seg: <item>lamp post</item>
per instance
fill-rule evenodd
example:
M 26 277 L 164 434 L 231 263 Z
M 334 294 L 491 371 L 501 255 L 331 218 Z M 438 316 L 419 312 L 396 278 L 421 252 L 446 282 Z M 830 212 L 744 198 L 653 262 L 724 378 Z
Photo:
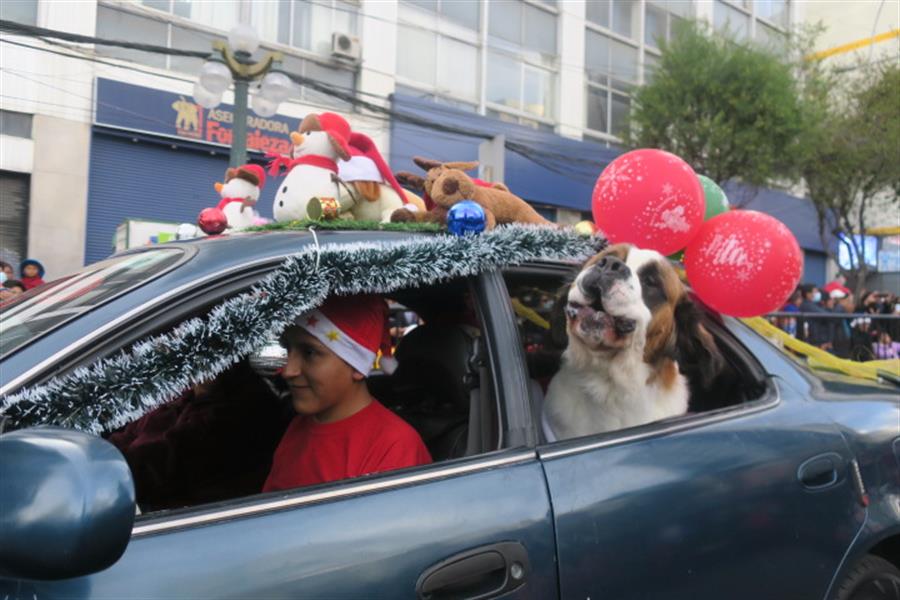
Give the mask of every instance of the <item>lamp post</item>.
M 252 110 L 261 117 L 269 117 L 275 114 L 280 103 L 288 98 L 293 83 L 287 75 L 272 68 L 283 58 L 280 52 L 268 52 L 261 60 L 254 62 L 252 56 L 259 46 L 259 38 L 252 26 L 245 24 L 239 24 L 229 32 L 227 43 L 221 40 L 214 40 L 213 47 L 216 54 L 204 63 L 193 91 L 193 97 L 196 103 L 207 109 L 215 108 L 221 101 L 223 93 L 234 83 L 234 111 L 229 166 L 236 167 L 246 163 L 248 99 L 251 83 L 260 81 L 259 89 L 253 94 L 250 103 Z

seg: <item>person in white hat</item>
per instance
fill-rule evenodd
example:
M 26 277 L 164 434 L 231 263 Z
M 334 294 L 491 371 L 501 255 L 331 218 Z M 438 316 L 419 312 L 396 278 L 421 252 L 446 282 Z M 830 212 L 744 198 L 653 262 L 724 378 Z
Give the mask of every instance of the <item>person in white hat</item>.
M 321 308 L 301 316 L 283 335 L 283 343 L 288 349 L 288 359 L 281 375 L 289 385 L 294 408 L 298 414 L 290 424 L 275 452 L 272 467 L 263 488 L 265 492 L 310 485 L 373 473 L 430 463 L 431 458 L 419 434 L 408 424 L 369 395 L 365 380 L 378 359 L 383 370 L 391 372 L 394 365 L 387 326 L 387 305 L 380 296 L 331 297 Z

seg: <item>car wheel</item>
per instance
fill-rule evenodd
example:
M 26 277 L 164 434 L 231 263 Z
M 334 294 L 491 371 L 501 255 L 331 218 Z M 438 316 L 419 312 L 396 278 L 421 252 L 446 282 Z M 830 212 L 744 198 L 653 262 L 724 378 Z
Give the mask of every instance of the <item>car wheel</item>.
M 877 556 L 870 555 L 865 557 L 855 564 L 838 587 L 834 600 L 900 600 L 900 569 L 889 562 Z

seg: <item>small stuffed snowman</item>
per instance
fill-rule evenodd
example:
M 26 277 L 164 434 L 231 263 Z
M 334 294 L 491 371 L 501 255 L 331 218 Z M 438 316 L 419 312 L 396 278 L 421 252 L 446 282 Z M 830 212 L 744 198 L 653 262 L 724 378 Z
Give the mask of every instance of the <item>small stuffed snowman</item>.
M 258 224 L 261 216 L 255 211 L 255 206 L 259 199 L 261 191 L 265 183 L 265 173 L 261 166 L 248 164 L 235 168 L 229 168 L 225 175 L 225 183 L 217 182 L 214 187 L 222 199 L 216 207 L 224 213 L 227 220 L 227 228 L 231 230 L 238 230 Z
M 351 131 L 348 123 L 341 115 L 326 113 L 306 115 L 297 132 L 290 133 L 293 147 L 287 175 L 276 192 L 273 209 L 275 220 L 279 222 L 306 219 L 307 207 L 311 198 L 336 201 L 340 194 L 337 159 L 350 159 L 348 141 Z

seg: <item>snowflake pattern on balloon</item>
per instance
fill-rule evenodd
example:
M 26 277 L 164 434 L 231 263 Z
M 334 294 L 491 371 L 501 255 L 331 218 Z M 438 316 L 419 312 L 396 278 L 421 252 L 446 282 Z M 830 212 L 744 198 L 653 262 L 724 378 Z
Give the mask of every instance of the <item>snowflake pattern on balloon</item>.
M 614 197 L 618 196 L 620 192 L 631 188 L 634 182 L 644 179 L 639 171 L 641 161 L 638 157 L 631 160 L 615 160 L 608 165 L 601 175 L 598 181 L 600 188 L 599 192 L 601 197 L 606 197 L 610 194 Z
M 691 226 L 688 220 L 684 206 L 682 205 L 680 195 L 675 192 L 675 188 L 670 182 L 666 182 L 661 188 L 661 202 L 654 209 L 650 221 L 653 227 L 657 229 L 664 229 L 676 232 L 684 232 L 690 230 Z

